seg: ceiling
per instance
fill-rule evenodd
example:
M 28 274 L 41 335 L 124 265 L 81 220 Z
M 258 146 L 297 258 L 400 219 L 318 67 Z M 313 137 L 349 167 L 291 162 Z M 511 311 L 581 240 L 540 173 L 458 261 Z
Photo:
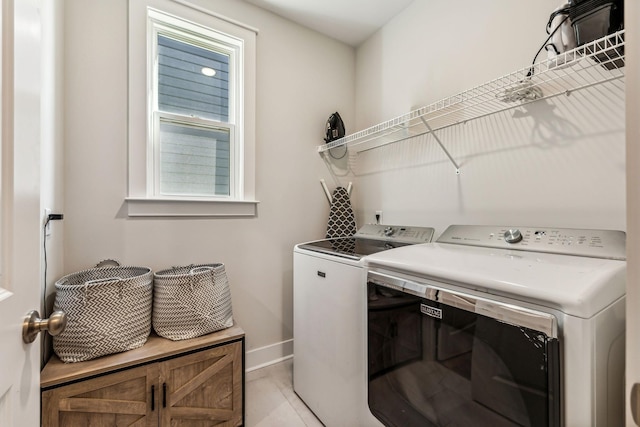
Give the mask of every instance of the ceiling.
M 414 0 L 244 0 L 248 2 L 312 29 L 355 47 L 363 42 L 396 15 L 410 4 Z

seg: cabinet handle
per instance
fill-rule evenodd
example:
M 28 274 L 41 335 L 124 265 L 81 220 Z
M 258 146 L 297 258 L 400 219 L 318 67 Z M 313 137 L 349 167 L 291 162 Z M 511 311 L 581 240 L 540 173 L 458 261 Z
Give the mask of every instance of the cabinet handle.
M 163 408 L 166 408 L 166 383 L 163 383 Z
M 154 411 L 155 409 L 155 385 L 152 385 L 151 390 L 151 411 Z

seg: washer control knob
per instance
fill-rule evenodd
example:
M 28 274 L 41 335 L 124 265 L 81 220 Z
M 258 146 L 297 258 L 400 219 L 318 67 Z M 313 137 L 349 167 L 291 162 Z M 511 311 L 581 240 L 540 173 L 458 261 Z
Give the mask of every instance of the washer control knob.
M 504 233 L 504 236 L 505 242 L 512 244 L 517 243 L 521 241 L 523 237 L 519 229 L 510 229 Z
M 384 229 L 384 235 L 386 236 L 390 236 L 394 234 L 395 230 L 391 227 L 389 226 Z

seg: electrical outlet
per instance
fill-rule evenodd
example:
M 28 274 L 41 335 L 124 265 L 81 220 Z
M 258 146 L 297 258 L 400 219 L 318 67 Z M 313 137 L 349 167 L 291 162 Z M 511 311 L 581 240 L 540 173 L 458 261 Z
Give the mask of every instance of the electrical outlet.
M 47 221 L 48 220 L 50 213 L 51 215 L 51 209 L 49 208 L 45 208 L 44 211 L 44 222 L 46 225 L 45 234 L 46 236 L 50 236 L 51 234 L 51 226 L 50 221 L 48 224 Z
M 375 214 L 376 224 L 381 224 L 383 223 L 382 212 L 383 214 L 382 210 L 378 210 L 374 212 L 376 213 Z

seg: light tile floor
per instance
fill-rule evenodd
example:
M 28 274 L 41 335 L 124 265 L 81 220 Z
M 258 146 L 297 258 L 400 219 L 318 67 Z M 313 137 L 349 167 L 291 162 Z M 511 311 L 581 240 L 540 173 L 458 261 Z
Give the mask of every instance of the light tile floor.
M 251 427 L 322 427 L 323 425 L 293 391 L 292 371 L 293 365 L 293 360 L 289 359 L 282 362 L 249 372 L 245 375 L 246 385 L 245 397 L 246 409 L 246 426 Z

